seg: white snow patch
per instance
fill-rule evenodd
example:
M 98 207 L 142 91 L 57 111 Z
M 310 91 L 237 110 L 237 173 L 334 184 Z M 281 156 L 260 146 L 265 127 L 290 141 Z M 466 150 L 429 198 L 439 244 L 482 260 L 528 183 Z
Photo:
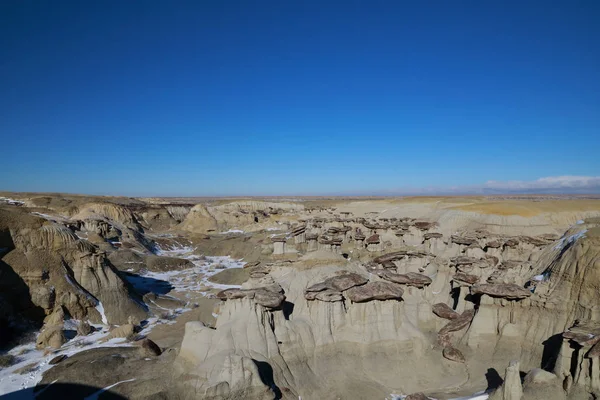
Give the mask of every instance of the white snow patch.
M 65 344 L 56 352 L 49 354 L 45 354 L 44 350 L 37 350 L 34 342 L 15 347 L 7 353 L 17 358 L 17 363 L 7 368 L 0 369 L 0 395 L 33 387 L 41 381 L 43 373 L 52 367 L 48 363 L 52 358 L 63 354 L 71 356 L 85 350 L 103 347 L 129 347 L 133 345 L 122 338 L 116 338 L 105 342 L 101 342 L 109 333 L 108 323 L 102 303 L 98 301 L 96 308 L 102 317 L 103 324 L 90 324 L 98 330 L 87 336 L 77 336 Z M 190 247 L 180 247 L 167 250 L 159 249 L 160 255 L 171 256 L 177 256 L 191 260 L 195 267 L 183 270 L 169 271 L 160 273 L 146 272 L 142 275 L 126 277 L 135 285 L 145 284 L 141 279 L 147 277 L 167 282 L 150 281 L 153 285 L 160 284 L 177 292 L 194 291 L 206 294 L 205 290 L 209 288 L 224 289 L 241 287 L 237 285 L 223 285 L 210 282 L 208 278 L 224 269 L 235 268 L 243 268 L 245 262 L 227 257 L 201 257 L 193 254 L 194 249 Z M 175 317 L 192 309 L 184 307 L 172 310 L 168 319 L 149 318 L 140 335 L 146 335 L 156 326 L 162 324 L 176 324 Z M 66 320 L 64 329 L 75 330 L 80 321 Z M 30 371 L 24 374 L 16 374 L 15 371 L 33 363 Z M 76 288 L 81 289 L 76 283 L 72 281 L 69 275 L 65 274 L 66 279 Z
M 158 245 L 154 254 L 158 255 L 169 256 L 185 258 L 190 255 L 194 252 L 195 248 L 188 246 L 176 247 L 178 246 L 173 246 L 167 249 L 164 249 Z
M 583 237 L 585 237 L 585 233 L 587 232 L 587 228 L 583 230 L 578 232 L 570 236 L 561 238 L 558 243 L 554 246 L 554 250 L 558 250 L 563 248 L 567 245 L 578 240 L 579 239 Z
M 116 338 L 102 343 L 101 339 L 105 338 L 108 334 L 108 327 L 100 325 L 90 324 L 99 330 L 87 336 L 78 336 L 68 342 L 60 348 L 57 352 L 46 354 L 44 350 L 37 350 L 34 342 L 18 346 L 8 351 L 8 354 L 15 356 L 17 359 L 17 363 L 7 368 L 0 369 L 0 395 L 33 387 L 41 381 L 43 373 L 50 369 L 53 366 L 48 364 L 50 360 L 59 355 L 63 355 L 71 356 L 85 350 L 102 347 L 130 347 L 131 343 L 126 343 L 124 338 Z M 23 374 L 17 374 L 15 371 L 29 365 L 32 365 L 31 370 Z
M 230 230 L 222 232 L 219 233 L 222 234 L 226 234 L 237 233 L 241 234 L 246 233 L 242 230 L 236 229 L 230 229 Z
M 30 214 L 35 215 L 41 217 L 48 220 L 52 220 L 56 219 L 56 218 L 50 215 L 42 213 L 37 212 L 33 212 Z
M 10 205 L 22 205 L 25 203 L 22 201 L 16 200 L 9 198 L 4 197 L 0 197 L 0 202 L 4 202 Z
M 210 288 L 221 289 L 238 288 L 242 286 L 238 285 L 227 285 L 210 282 L 209 278 L 225 269 L 239 268 L 243 268 L 245 262 L 233 259 L 228 256 L 215 256 L 202 258 L 195 255 L 183 256 L 194 264 L 194 267 L 186 269 L 161 272 L 146 271 L 136 276 L 131 275 L 127 276 L 127 280 L 136 288 L 143 289 L 147 291 L 158 292 L 167 290 L 170 285 L 173 292 L 198 292 L 206 295 L 206 289 Z M 165 255 L 172 255 L 170 251 L 162 253 Z
M 484 391 L 480 391 L 468 396 L 448 399 L 451 400 L 485 400 L 489 399 L 489 394 Z M 404 400 L 407 396 L 408 395 L 391 394 L 391 400 Z M 438 399 L 432 397 L 428 397 L 428 399 L 432 400 L 436 400 Z
M 99 300 L 98 303 L 95 307 L 96 309 L 100 314 L 104 325 L 108 325 L 108 320 L 103 306 L 101 302 Z

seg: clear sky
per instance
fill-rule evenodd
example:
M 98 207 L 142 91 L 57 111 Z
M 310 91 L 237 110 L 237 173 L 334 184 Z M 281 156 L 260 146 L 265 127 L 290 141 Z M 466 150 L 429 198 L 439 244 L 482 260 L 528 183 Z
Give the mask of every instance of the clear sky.
M 362 1 L 351 0 L 227 1 L 94 1 L 6 0 L 0 2 L 0 190 L 76 192 L 98 194 L 152 195 L 221 195 L 358 194 L 402 192 L 408 188 L 479 187 L 489 181 L 545 182 L 539 178 L 560 176 L 597 182 L 600 174 L 600 1 L 499 1 Z

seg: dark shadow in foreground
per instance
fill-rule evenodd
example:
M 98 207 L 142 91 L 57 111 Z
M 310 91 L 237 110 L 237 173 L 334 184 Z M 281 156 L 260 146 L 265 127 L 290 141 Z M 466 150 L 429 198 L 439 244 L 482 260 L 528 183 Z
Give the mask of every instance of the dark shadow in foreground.
M 258 369 L 260 378 L 262 382 L 266 385 L 270 387 L 274 394 L 274 400 L 281 399 L 282 397 L 282 393 L 278 386 L 274 382 L 273 370 L 269 363 L 264 361 L 260 361 L 253 359 L 253 363 L 254 362 Z
M 285 319 L 288 320 L 289 320 L 290 315 L 293 313 L 294 307 L 294 303 L 288 302 L 289 301 L 284 301 L 282 305 L 282 311 Z
M 39 400 L 64 399 L 107 400 L 128 400 L 123 396 L 115 393 L 107 389 L 84 385 L 74 384 L 55 383 L 53 384 L 42 384 L 35 387 L 14 392 L 4 395 L 0 395 L 0 400 L 30 400 L 34 399 Z
M 544 348 L 542 358 L 542 368 L 547 371 L 552 372 L 554 369 L 556 361 L 562 345 L 563 339 L 562 334 L 555 334 L 547 339 L 543 342 Z
M 497 388 L 502 385 L 503 381 L 502 377 L 499 374 L 494 368 L 489 368 L 486 373 L 485 376 L 487 381 L 487 385 L 486 392 Z

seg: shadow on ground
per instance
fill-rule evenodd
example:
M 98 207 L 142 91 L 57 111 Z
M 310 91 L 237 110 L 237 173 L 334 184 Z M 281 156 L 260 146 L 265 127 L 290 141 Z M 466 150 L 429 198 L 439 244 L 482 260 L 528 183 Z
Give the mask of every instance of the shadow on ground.
M 29 400 L 33 399 L 40 400 L 63 399 L 100 400 L 126 400 L 127 398 L 106 389 L 91 386 L 76 384 L 53 383 L 55 384 L 47 384 L 39 385 L 33 388 L 26 389 L 4 395 L 0 395 L 0 400 Z

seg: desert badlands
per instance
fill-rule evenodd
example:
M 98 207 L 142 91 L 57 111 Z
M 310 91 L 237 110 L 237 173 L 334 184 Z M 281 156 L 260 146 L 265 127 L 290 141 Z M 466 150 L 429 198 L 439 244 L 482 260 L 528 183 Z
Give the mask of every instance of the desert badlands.
M 0 393 L 2 398 L 248 399 L 495 399 L 591 399 L 600 396 L 600 200 L 583 196 L 477 197 L 234 199 L 92 197 L 55 194 L 2 193 L 0 200 Z

